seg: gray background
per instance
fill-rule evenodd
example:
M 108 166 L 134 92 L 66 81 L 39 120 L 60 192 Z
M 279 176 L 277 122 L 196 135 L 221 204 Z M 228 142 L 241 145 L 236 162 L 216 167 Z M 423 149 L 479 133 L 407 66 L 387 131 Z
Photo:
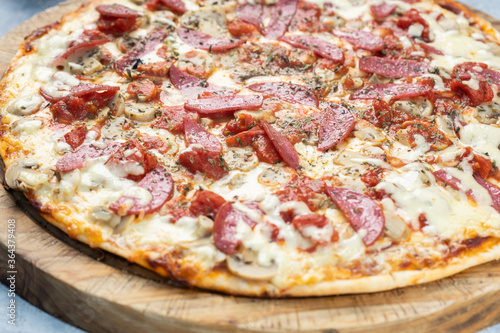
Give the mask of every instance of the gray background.
M 9 300 L 7 296 L 7 289 L 4 285 L 0 285 L 0 332 L 27 333 L 35 332 L 39 333 L 50 332 L 60 332 L 81 333 L 82 331 L 67 324 L 38 309 L 19 297 L 16 297 L 16 321 L 17 325 L 14 327 L 7 324 L 6 309 Z M 17 25 L 26 20 L 35 14 L 62 1 L 63 0 L 0 0 L 1 15 L 0 24 L 0 37 Z M 461 1 L 500 19 L 500 0 L 461 0 Z M 500 324 L 482 331 L 481 333 L 500 333 Z M 1 267 L 3 268 L 4 263 L 1 263 Z

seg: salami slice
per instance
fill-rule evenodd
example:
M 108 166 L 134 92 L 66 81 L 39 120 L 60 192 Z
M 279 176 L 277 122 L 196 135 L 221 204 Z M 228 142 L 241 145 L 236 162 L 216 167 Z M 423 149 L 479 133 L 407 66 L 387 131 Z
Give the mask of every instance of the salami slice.
M 430 86 L 421 84 L 375 84 L 368 86 L 364 87 L 358 90 L 350 96 L 350 100 L 365 99 L 380 99 L 385 97 L 390 96 L 392 100 L 396 100 L 401 99 L 418 97 L 427 95 L 432 89 Z
M 110 5 L 101 5 L 96 7 L 96 11 L 100 13 L 101 15 L 112 18 L 135 18 L 142 17 L 142 14 L 125 6 L 118 4 L 114 4 Z
M 151 31 L 148 35 L 139 40 L 135 46 L 123 57 L 115 63 L 114 67 L 119 74 L 123 75 L 127 69 L 131 67 L 143 56 L 153 51 L 158 44 L 162 42 L 166 38 L 167 34 L 164 29 L 156 29 Z
M 203 128 L 197 121 L 188 118 L 184 120 L 184 131 L 186 140 L 190 145 L 195 144 L 203 146 L 207 150 L 220 153 L 222 151 L 222 147 L 220 143 L 215 136 L 210 133 Z
M 437 171 L 433 172 L 434 177 L 438 180 L 444 183 L 452 188 L 456 190 L 463 190 L 463 187 L 460 180 L 446 172 L 446 171 L 442 169 Z
M 496 211 L 500 212 L 500 188 L 488 182 L 480 177 L 476 175 L 474 175 L 475 180 L 477 181 L 479 185 L 480 185 L 487 190 L 491 197 L 492 201 L 492 206 Z
M 376 242 L 382 233 L 385 225 L 385 217 L 379 205 L 368 196 L 343 188 L 337 187 L 333 188 L 329 186 L 326 190 L 328 195 L 336 204 L 344 214 L 354 229 L 359 233 L 364 234 L 363 239 L 365 245 L 369 246 Z
M 132 190 L 130 190 L 130 195 L 125 194 L 117 201 L 110 205 L 110 209 L 120 215 L 130 215 L 149 214 L 158 211 L 172 196 L 174 187 L 174 183 L 172 178 L 165 167 L 161 166 L 158 166 L 145 175 L 145 176 L 137 185 L 150 193 L 151 199 L 146 203 L 141 201 L 141 199 L 133 195 Z M 131 203 L 132 205 L 128 207 Z
M 375 19 L 379 20 L 383 20 L 393 13 L 396 10 L 397 6 L 396 4 L 388 4 L 384 2 L 383 3 L 376 5 L 371 5 L 370 8 L 371 12 Z
M 318 132 L 319 141 L 318 142 L 318 150 L 325 151 L 335 146 L 346 138 L 352 131 L 355 125 L 355 118 L 348 109 L 340 105 L 336 105 L 332 104 L 324 112 L 324 118 L 320 125 Z
M 69 48 L 63 53 L 57 56 L 54 61 L 54 65 L 58 65 L 64 60 L 77 53 L 81 51 L 93 49 L 101 45 L 105 44 L 109 42 L 109 40 L 104 34 L 97 30 L 85 30 L 77 39 L 69 44 Z
M 257 224 L 242 212 L 234 208 L 231 203 L 227 202 L 220 207 L 214 221 L 213 231 L 214 243 L 217 249 L 226 254 L 230 255 L 234 254 L 238 245 L 241 244 L 241 240 L 236 238 L 236 230 L 238 222 L 242 221 L 246 223 L 252 228 Z
M 456 66 L 453 71 L 457 74 L 462 81 L 467 81 L 473 78 L 473 76 L 478 79 L 482 79 L 486 81 L 490 84 L 495 85 L 500 88 L 500 72 L 489 69 L 487 65 L 480 63 L 467 62 Z
M 298 0 L 277 0 L 279 1 L 274 9 L 272 17 L 268 27 L 266 31 L 266 38 L 273 39 L 277 39 L 285 34 L 292 19 L 297 9 L 298 4 Z
M 188 210 L 196 216 L 202 215 L 212 217 L 210 218 L 215 218 L 220 207 L 226 203 L 225 199 L 219 195 L 213 192 L 206 190 L 197 191 L 194 197 L 191 202 L 191 205 Z
M 252 3 L 239 3 L 237 7 L 237 11 L 236 13 L 237 17 L 243 21 L 251 24 L 257 27 L 261 30 L 263 12 L 263 8 L 262 4 L 258 2 Z
M 299 156 L 294 147 L 282 134 L 275 129 L 266 121 L 262 120 L 260 123 L 260 125 L 270 139 L 274 146 L 285 163 L 291 167 L 295 169 L 300 168 L 300 161 Z
M 87 159 L 101 157 L 99 156 L 111 155 L 117 151 L 122 147 L 122 143 L 109 143 L 106 147 L 100 148 L 94 145 L 90 145 L 82 146 L 72 153 L 68 153 L 65 155 L 57 162 L 56 167 L 57 171 L 62 172 L 66 172 L 81 168 L 83 167 Z
M 285 36 L 278 38 L 282 41 L 293 46 L 298 47 L 303 49 L 312 50 L 317 56 L 331 60 L 335 63 L 339 64 L 344 62 L 344 55 L 341 49 L 335 45 L 318 38 L 310 36 L 303 35 L 297 36 Z
M 225 52 L 229 50 L 237 47 L 243 44 L 245 40 L 241 40 L 233 38 L 226 38 L 214 37 L 205 33 L 197 31 L 190 29 L 183 28 L 179 28 L 177 32 L 182 41 L 191 46 L 200 49 L 215 53 L 221 52 Z
M 384 47 L 384 43 L 383 39 L 376 35 L 372 33 L 366 31 L 356 30 L 336 30 L 332 32 L 338 37 L 347 41 L 357 48 L 359 48 L 370 51 L 375 52 L 381 51 Z
M 186 110 L 197 112 L 205 116 L 214 117 L 226 116 L 234 111 L 243 110 L 252 110 L 260 108 L 263 102 L 263 96 L 259 95 L 235 95 L 231 96 L 218 96 L 210 98 L 193 100 L 189 100 L 185 105 Z
M 182 91 L 183 95 L 189 98 L 193 98 L 199 95 L 204 92 L 211 92 L 219 94 L 227 95 L 231 95 L 237 93 L 237 91 L 231 90 L 226 90 L 223 88 L 213 84 L 209 84 L 206 80 L 202 80 L 195 76 L 188 73 L 182 71 L 174 65 L 172 65 L 169 72 L 169 78 L 172 84 L 178 89 Z
M 399 60 L 370 56 L 368 57 L 362 57 L 359 62 L 359 67 L 361 71 L 382 75 L 390 78 L 411 77 L 417 77 L 427 73 L 430 71 L 430 67 L 426 64 L 418 61 L 410 60 Z
M 254 91 L 267 94 L 285 101 L 292 103 L 296 103 L 314 107 L 319 107 L 319 102 L 315 94 L 311 90 L 304 86 L 280 82 L 270 82 L 268 83 L 258 83 L 250 85 L 248 88 Z
M 187 12 L 187 9 L 185 5 L 182 0 L 149 0 L 147 4 L 146 5 L 149 10 L 155 10 L 163 6 L 178 14 L 183 14 Z

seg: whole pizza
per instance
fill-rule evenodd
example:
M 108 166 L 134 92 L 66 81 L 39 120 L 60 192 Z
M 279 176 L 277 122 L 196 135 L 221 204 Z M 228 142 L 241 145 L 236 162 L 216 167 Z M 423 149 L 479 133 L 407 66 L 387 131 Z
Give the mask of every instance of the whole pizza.
M 23 191 L 35 209 L 51 223 L 89 246 L 107 250 L 185 285 L 242 295 L 282 297 L 374 292 L 440 279 L 475 265 L 500 258 L 500 47 L 495 29 L 452 0 L 148 0 L 95 0 L 51 25 L 36 30 L 26 38 L 0 85 L 0 150 L 5 166 L 5 183 L 13 189 Z

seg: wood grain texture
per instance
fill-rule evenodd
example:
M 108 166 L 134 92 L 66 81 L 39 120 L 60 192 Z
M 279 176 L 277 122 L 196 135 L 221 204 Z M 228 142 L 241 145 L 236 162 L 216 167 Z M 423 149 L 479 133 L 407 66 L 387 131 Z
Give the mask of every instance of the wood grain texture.
M 473 332 L 500 322 L 500 262 L 494 262 L 470 269 L 452 277 L 428 284 L 372 294 L 293 299 L 258 299 L 228 296 L 196 290 L 189 290 L 174 286 L 159 276 L 113 255 L 92 249 L 72 239 L 45 221 L 33 210 L 20 192 L 6 192 L 0 187 L 0 245 L 1 279 L 5 281 L 6 273 L 3 268 L 7 258 L 7 219 L 16 218 L 17 288 L 19 294 L 38 307 L 76 326 L 92 332 L 229 332 L 233 331 L 246 332 L 361 332 L 369 330 L 375 332 Z M 82 0 L 71 0 L 35 16 L 0 39 L 0 73 L 4 72 L 23 38 L 34 29 L 57 20 L 65 13 L 76 9 Z M 481 13 L 479 14 L 500 27 L 500 22 Z

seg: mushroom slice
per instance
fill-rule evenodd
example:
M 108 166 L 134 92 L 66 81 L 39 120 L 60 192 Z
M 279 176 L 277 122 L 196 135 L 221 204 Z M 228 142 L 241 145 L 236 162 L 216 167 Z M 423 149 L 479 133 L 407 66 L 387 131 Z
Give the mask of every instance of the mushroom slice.
M 276 275 L 278 271 L 278 266 L 274 263 L 268 267 L 259 265 L 257 259 L 257 254 L 253 251 L 246 249 L 242 253 L 238 253 L 234 255 L 227 258 L 227 266 L 230 272 L 240 277 L 253 280 L 264 281 L 272 279 Z
M 19 134 L 23 133 L 28 134 L 33 134 L 42 127 L 43 123 L 43 119 L 38 117 L 30 117 L 26 118 L 21 118 L 15 121 L 10 124 L 10 129 L 13 134 Z
M 155 118 L 158 108 L 152 105 L 149 105 L 145 103 L 131 103 L 125 105 L 124 114 L 128 119 L 140 122 L 147 122 L 151 121 Z
M 5 172 L 5 180 L 8 186 L 13 189 L 18 190 L 25 191 L 34 190 L 49 180 L 51 176 L 47 173 L 42 173 L 34 170 L 40 166 L 36 161 L 25 159 L 18 159 L 12 163 L 8 166 Z
M 236 169 L 242 171 L 249 171 L 257 167 L 259 163 L 258 157 L 250 149 L 238 148 L 229 148 L 224 154 L 224 159 L 228 166 L 232 169 Z
M 227 31 L 226 21 L 226 17 L 224 8 L 210 7 L 206 7 L 200 9 L 196 11 L 191 11 L 184 14 L 181 19 L 180 22 L 183 27 L 200 31 L 210 35 L 214 37 L 226 37 Z
M 98 223 L 102 223 L 111 227 L 111 228 L 115 228 L 121 221 L 121 217 L 117 215 L 108 208 L 104 206 L 96 206 L 90 211 L 89 216 L 91 220 L 92 221 Z
M 19 97 L 9 104 L 6 111 L 14 115 L 20 116 L 24 116 L 32 114 L 38 111 L 43 103 L 43 99 L 39 95 L 35 94 L 32 94 Z

